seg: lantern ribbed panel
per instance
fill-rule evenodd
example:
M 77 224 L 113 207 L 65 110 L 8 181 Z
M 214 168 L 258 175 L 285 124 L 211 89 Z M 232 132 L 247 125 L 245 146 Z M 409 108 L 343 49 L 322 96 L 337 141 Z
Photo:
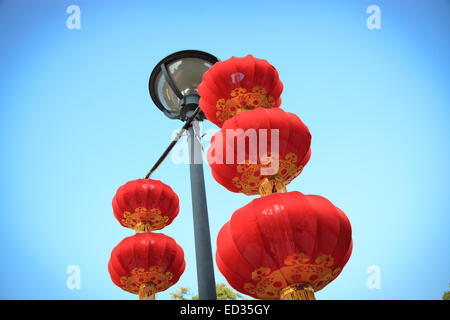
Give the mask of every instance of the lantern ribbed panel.
M 311 135 L 306 125 L 294 114 L 283 111 L 281 108 L 271 109 L 258 108 L 254 110 L 241 113 L 225 122 L 221 130 L 214 135 L 211 140 L 211 145 L 208 151 L 208 162 L 215 180 L 230 191 L 250 195 L 258 194 L 262 183 L 265 178 L 275 179 L 286 185 L 299 175 L 309 160 L 311 153 L 310 147 L 311 143 Z M 273 172 L 263 172 L 261 168 L 267 170 L 272 167 Z M 244 155 L 243 162 L 239 157 L 239 151 Z M 249 144 L 253 144 L 254 148 L 250 148 Z
M 325 198 L 314 195 L 305 195 L 295 191 L 286 193 L 277 193 L 254 200 L 247 205 L 237 210 L 220 231 L 217 240 L 216 262 L 220 271 L 234 289 L 258 299 L 279 299 L 283 289 L 291 285 L 300 284 L 309 284 L 316 293 L 339 275 L 350 256 L 352 248 L 351 226 L 345 214 Z
M 260 107 L 267 108 L 276 108 L 280 106 L 281 102 L 280 96 L 283 89 L 283 85 L 279 78 L 278 72 L 270 63 L 263 59 L 254 58 L 251 54 L 244 57 L 233 57 L 224 61 L 215 63 L 208 71 L 204 73 L 202 81 L 198 88 L 200 99 L 199 105 L 208 120 L 221 127 L 225 121 L 242 112 Z

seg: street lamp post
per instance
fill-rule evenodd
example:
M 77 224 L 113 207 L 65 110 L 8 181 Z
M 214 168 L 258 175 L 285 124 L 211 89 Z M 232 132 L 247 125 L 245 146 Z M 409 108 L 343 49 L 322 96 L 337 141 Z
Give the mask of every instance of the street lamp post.
M 203 74 L 219 59 L 205 52 L 192 50 L 186 50 L 174 53 L 161 60 L 152 71 L 149 82 L 149 90 L 151 98 L 158 108 L 170 119 L 179 119 L 185 122 L 182 130 L 188 130 L 188 136 L 190 167 L 190 173 L 195 243 L 198 288 L 200 300 L 216 300 L 216 293 L 210 234 L 206 198 L 200 138 L 197 123 L 205 119 L 204 115 L 198 107 L 199 99 L 197 88 L 202 80 Z M 147 177 L 153 172 L 169 153 L 181 135 L 178 135 L 161 157 L 149 173 Z

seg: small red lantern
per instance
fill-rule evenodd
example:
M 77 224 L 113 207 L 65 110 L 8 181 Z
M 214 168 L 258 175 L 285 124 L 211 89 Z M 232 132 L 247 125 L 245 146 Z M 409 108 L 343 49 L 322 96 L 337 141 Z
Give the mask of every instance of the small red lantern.
M 325 198 L 315 195 L 304 195 L 296 191 L 285 193 L 276 193 L 254 200 L 234 213 L 230 220 L 220 230 L 217 240 L 216 262 L 220 271 L 234 289 L 258 299 L 282 299 L 287 300 L 314 299 L 314 292 L 319 291 L 339 275 L 350 256 L 352 249 L 351 225 L 345 214 Z
M 263 59 L 258 59 L 250 55 L 242 58 L 234 57 L 227 60 L 214 64 L 208 71 L 204 73 L 202 82 L 198 87 L 200 98 L 199 104 L 207 119 L 221 127 L 224 122 L 239 113 L 246 110 L 252 110 L 259 107 L 268 108 L 275 108 L 280 106 L 281 102 L 280 96 L 283 89 L 283 85 L 279 78 L 278 72 L 270 63 Z
M 163 234 L 155 233 L 138 233 L 133 236 L 128 237 L 122 240 L 113 250 L 109 261 L 108 268 L 112 281 L 119 287 L 124 290 L 134 294 L 139 294 L 140 300 L 154 299 L 154 294 L 165 290 L 177 282 L 184 271 L 185 267 L 184 253 L 181 247 L 176 243 L 174 239 Z
M 178 197 L 172 189 L 167 185 L 158 180 L 146 179 L 139 179 L 137 180 L 129 181 L 118 189 L 116 194 L 113 199 L 112 204 L 115 216 L 122 226 L 134 229 L 138 232 L 147 232 L 161 229 L 170 224 L 177 215 L 179 211 L 179 201 Z
M 247 195 L 254 195 L 259 193 L 263 195 L 270 194 L 274 188 L 279 192 L 285 192 L 285 186 L 300 174 L 310 157 L 311 134 L 306 126 L 295 114 L 285 112 L 281 108 L 269 109 L 259 108 L 254 110 L 241 113 L 225 122 L 221 130 L 214 135 L 211 140 L 211 145 L 208 151 L 208 160 L 215 180 L 232 192 L 243 193 Z M 278 143 L 278 148 L 273 147 Z

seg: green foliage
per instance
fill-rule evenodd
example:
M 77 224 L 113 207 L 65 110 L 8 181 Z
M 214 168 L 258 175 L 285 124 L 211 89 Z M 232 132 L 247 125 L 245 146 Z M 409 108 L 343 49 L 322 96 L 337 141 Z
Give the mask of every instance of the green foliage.
M 223 284 L 216 284 L 216 289 L 217 299 L 220 300 L 245 300 L 245 298 L 241 295 L 235 292 L 225 284 L 221 283 Z M 190 290 L 192 289 L 180 287 L 175 293 L 170 294 L 173 300 L 189 300 Z M 191 297 L 192 300 L 197 300 L 199 299 L 198 295 Z
M 447 292 L 444 292 L 442 299 L 445 300 L 450 300 L 450 291 L 445 291 Z M 449 286 L 450 288 L 450 283 Z
M 223 284 L 217 284 L 216 287 L 217 299 L 220 300 L 234 300 L 245 299 L 240 294 L 236 293 L 230 288 L 225 284 L 221 283 Z
M 181 287 L 175 292 L 170 294 L 173 301 L 174 300 L 190 300 L 185 297 L 188 295 L 189 295 L 190 289 L 188 288 Z

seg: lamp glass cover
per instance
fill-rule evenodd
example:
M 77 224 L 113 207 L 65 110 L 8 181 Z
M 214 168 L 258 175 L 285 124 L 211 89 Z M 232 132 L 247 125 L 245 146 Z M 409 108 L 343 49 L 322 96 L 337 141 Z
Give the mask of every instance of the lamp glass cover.
M 201 83 L 203 75 L 213 64 L 200 58 L 188 58 L 190 57 L 176 60 L 171 62 L 166 65 L 168 71 L 177 87 L 184 97 L 185 96 L 191 94 L 198 94 L 197 87 Z M 179 99 L 173 91 L 161 72 L 157 76 L 156 82 L 157 88 L 157 92 L 161 102 L 167 110 L 178 113 L 180 110 L 179 103 Z

